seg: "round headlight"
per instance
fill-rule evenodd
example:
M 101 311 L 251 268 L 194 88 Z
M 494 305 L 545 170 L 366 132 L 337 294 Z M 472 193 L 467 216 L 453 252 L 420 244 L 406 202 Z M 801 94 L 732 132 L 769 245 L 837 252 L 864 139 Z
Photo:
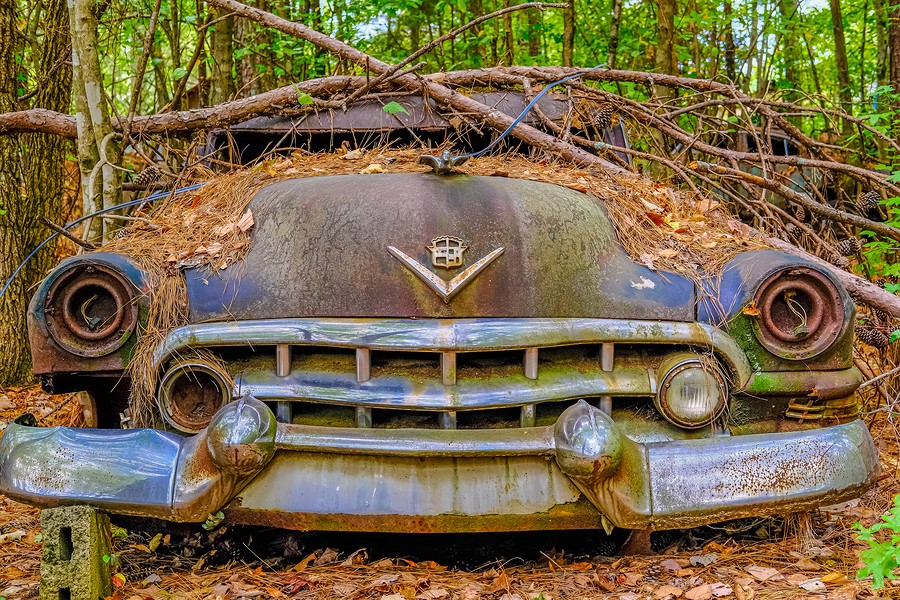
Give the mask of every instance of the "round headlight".
M 44 301 L 47 328 L 52 338 L 64 349 L 76 355 L 89 358 L 108 355 L 122 346 L 134 331 L 138 320 L 138 309 L 135 299 L 135 286 L 114 268 L 100 264 L 79 264 L 61 273 L 50 286 Z
M 775 355 L 789 360 L 802 360 L 814 357 L 823 352 L 835 342 L 845 328 L 845 308 L 839 289 L 824 273 L 810 267 L 792 267 L 772 273 L 759 287 L 754 298 L 754 304 L 759 313 L 752 321 L 754 333 L 761 344 Z
M 699 357 L 678 356 L 668 360 L 661 366 L 659 383 L 655 402 L 658 410 L 668 421 L 682 428 L 693 429 L 710 424 L 721 414 L 725 407 L 727 396 L 727 384 L 719 369 L 709 360 Z
M 162 415 L 168 424 L 183 432 L 194 434 L 203 430 L 217 411 L 231 400 L 232 385 L 230 376 L 216 365 L 200 360 L 186 359 L 170 367 L 161 380 L 158 401 Z

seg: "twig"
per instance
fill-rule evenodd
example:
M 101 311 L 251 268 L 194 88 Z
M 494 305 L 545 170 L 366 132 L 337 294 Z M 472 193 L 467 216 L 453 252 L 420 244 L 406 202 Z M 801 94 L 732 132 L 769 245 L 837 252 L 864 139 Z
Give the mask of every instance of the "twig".
M 349 96 L 343 103 L 343 108 L 363 95 L 387 79 L 418 58 L 431 51 L 436 47 L 470 29 L 479 25 L 484 22 L 511 12 L 531 8 L 542 10 L 546 8 L 565 8 L 568 4 L 560 3 L 528 2 L 507 7 L 476 18 L 466 24 L 443 35 L 433 40 L 410 55 Z
M 42 217 L 43 223 L 49 228 L 82 248 L 89 250 L 95 250 L 99 247 L 89 241 L 84 240 L 73 234 L 64 228 L 52 222 L 46 217 Z
M 900 229 L 864 218 L 854 214 L 841 211 L 814 201 L 807 196 L 777 182 L 742 171 L 701 161 L 693 161 L 689 168 L 696 170 L 743 179 L 763 188 L 768 189 L 780 195 L 790 201 L 801 205 L 813 213 L 833 221 L 841 222 L 872 231 L 890 238 L 900 241 Z

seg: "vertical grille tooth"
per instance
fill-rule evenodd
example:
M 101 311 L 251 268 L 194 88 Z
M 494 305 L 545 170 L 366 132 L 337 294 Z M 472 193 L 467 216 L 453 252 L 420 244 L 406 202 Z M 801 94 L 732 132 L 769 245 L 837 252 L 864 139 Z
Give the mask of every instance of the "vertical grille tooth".
M 612 371 L 614 366 L 614 343 L 601 343 L 601 369 L 604 371 Z
M 538 348 L 529 348 L 525 350 L 524 359 L 524 373 L 527 378 L 534 380 L 536 380 L 538 376 Z
M 287 344 L 280 344 L 276 346 L 276 375 L 279 377 L 285 377 L 290 374 L 292 358 L 292 347 Z M 291 423 L 293 416 L 293 404 L 289 401 L 279 401 L 276 406 L 276 420 L 280 422 Z
M 440 425 L 442 429 L 457 429 L 457 415 L 456 411 L 447 411 L 440 413 Z
M 527 427 L 534 427 L 536 423 L 536 412 L 535 405 L 531 404 L 529 405 L 525 405 L 521 407 L 520 422 L 520 426 L 524 428 Z
M 362 428 L 372 428 L 372 411 L 370 408 L 358 407 L 356 409 L 356 419 L 357 427 Z
M 371 351 L 367 348 L 356 348 L 356 359 L 357 381 L 362 382 L 368 381 L 371 377 Z
M 457 378 L 457 356 L 456 352 L 443 352 L 441 355 L 441 363 L 442 381 L 444 385 L 455 385 Z
M 600 397 L 599 406 L 601 411 L 608 415 L 612 415 L 612 396 L 606 395 Z

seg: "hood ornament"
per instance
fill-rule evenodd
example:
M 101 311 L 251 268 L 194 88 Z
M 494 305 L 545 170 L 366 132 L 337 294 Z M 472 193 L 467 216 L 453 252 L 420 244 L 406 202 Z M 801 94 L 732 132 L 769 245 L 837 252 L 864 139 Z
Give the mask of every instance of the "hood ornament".
M 469 282 L 495 260 L 504 252 L 504 247 L 499 247 L 480 259 L 447 282 L 420 262 L 393 246 L 388 246 L 388 252 L 406 266 L 447 303 Z M 426 248 L 431 252 L 432 264 L 436 267 L 449 269 L 462 266 L 463 262 L 463 253 L 468 247 L 458 238 L 451 236 L 442 236 L 432 240 L 431 244 Z

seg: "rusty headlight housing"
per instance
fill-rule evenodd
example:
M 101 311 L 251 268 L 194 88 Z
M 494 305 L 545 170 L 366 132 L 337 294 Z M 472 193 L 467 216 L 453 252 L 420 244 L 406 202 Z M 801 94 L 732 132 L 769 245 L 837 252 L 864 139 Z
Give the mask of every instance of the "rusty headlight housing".
M 64 349 L 78 356 L 92 358 L 105 356 L 122 347 L 135 330 L 138 320 L 138 308 L 136 302 L 135 286 L 119 270 L 106 265 L 81 263 L 59 274 L 48 290 L 44 300 L 46 323 L 50 336 Z
M 655 402 L 656 408 L 664 418 L 675 425 L 687 429 L 695 429 L 710 424 L 724 411 L 728 394 L 727 382 L 721 371 L 711 358 L 687 354 L 680 354 L 667 358 L 658 369 L 658 386 Z
M 791 360 L 805 360 L 821 354 L 837 340 L 846 327 L 844 303 L 838 288 L 827 275 L 811 267 L 797 266 L 776 271 L 760 284 L 753 300 L 755 308 L 759 311 L 752 320 L 753 331 L 761 344 L 776 356 Z

